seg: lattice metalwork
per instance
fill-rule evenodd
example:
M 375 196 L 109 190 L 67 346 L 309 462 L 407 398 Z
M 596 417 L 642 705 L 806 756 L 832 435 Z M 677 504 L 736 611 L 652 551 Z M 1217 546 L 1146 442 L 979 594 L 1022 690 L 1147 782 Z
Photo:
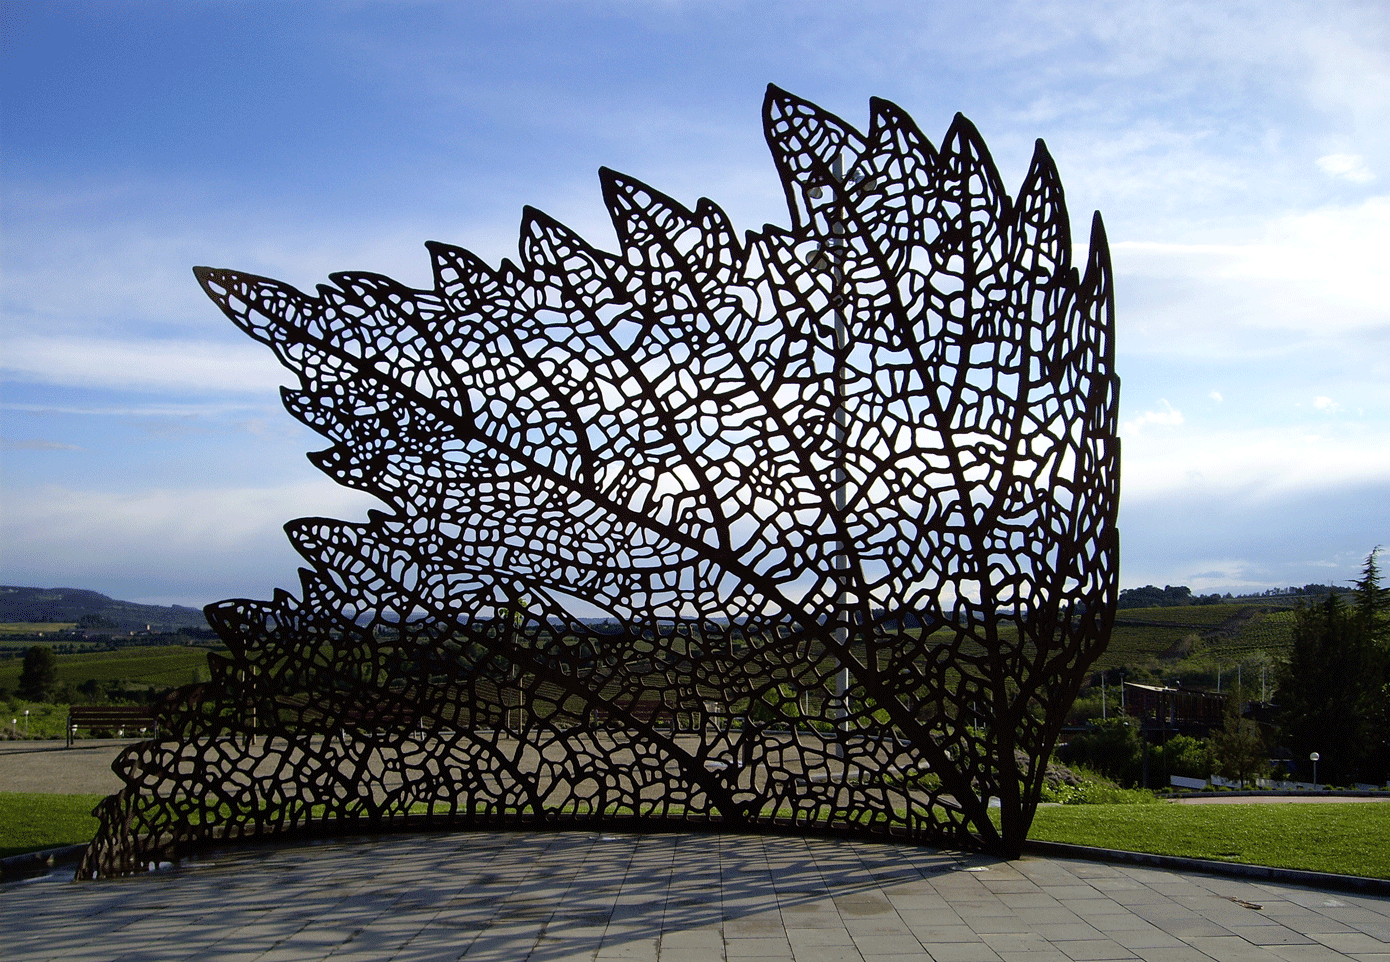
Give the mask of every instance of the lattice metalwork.
M 374 495 L 385 507 L 359 523 L 308 517 L 285 529 L 304 559 L 300 595 L 216 603 L 207 613 L 233 655 L 211 658 L 211 683 L 178 691 L 164 707 L 163 738 L 132 748 L 116 763 L 127 787 L 106 802 L 82 875 L 127 873 L 209 839 L 340 828 L 379 830 L 417 825 L 610 824 L 838 832 L 901 837 L 1015 855 L 1021 849 L 1063 715 L 1111 631 L 1116 579 L 1118 470 L 1111 275 L 1102 224 L 1095 218 L 1083 277 L 1074 266 L 1060 179 L 1041 141 L 1017 200 L 1010 199 L 976 129 L 958 115 L 937 150 L 897 106 L 874 99 L 868 133 L 772 87 L 763 114 L 792 223 L 739 237 L 721 209 L 704 199 L 692 210 L 631 177 L 600 171 L 621 251 L 604 253 L 539 211 L 524 212 L 519 261 L 492 268 L 465 250 L 432 242 L 434 288 L 415 291 L 379 274 L 337 273 L 314 297 L 264 277 L 199 267 L 196 277 L 225 314 L 299 376 L 282 397 L 289 412 L 332 442 L 310 460 L 338 482 Z

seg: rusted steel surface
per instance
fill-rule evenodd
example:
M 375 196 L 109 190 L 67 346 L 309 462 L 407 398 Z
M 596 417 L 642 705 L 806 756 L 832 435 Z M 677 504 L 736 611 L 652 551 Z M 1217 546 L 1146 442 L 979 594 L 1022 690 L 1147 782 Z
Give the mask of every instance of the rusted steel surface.
M 1098 215 L 1078 272 L 1060 181 L 1041 141 L 1017 199 L 1010 199 L 976 129 L 959 115 L 937 149 L 896 105 L 874 99 L 867 133 L 772 87 L 763 118 L 792 222 L 742 236 L 708 199 L 690 209 L 643 183 L 605 169 L 600 177 L 621 250 L 605 253 L 537 210 L 525 211 L 518 260 L 492 268 L 464 249 L 431 243 L 435 286 L 415 291 L 381 275 L 338 273 L 313 296 L 264 277 L 198 267 L 201 285 L 228 317 L 299 376 L 284 405 L 331 444 L 310 459 L 332 478 L 382 501 L 365 522 L 301 518 L 285 528 L 304 560 L 299 596 L 219 602 L 207 611 L 232 656 L 211 658 L 211 682 L 179 691 L 162 707 L 161 739 L 132 748 L 116 763 L 127 787 L 106 802 L 82 875 L 129 873 L 213 837 L 286 833 L 346 820 L 386 830 L 408 816 L 441 824 L 686 824 L 893 836 L 1017 855 L 1031 820 L 1046 759 L 1087 667 L 1105 647 L 1115 612 L 1119 455 L 1110 262 Z

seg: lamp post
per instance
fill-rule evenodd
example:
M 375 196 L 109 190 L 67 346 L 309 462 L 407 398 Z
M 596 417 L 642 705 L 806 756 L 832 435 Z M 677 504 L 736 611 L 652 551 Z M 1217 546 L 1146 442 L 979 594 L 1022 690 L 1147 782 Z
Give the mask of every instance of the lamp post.
M 24 734 L 27 739 L 28 731 L 28 726 L 30 711 L 29 709 L 25 709 L 24 713 L 25 723 Z
M 1310 753 L 1309 757 L 1313 765 L 1313 776 L 1314 790 L 1316 791 L 1318 786 L 1317 771 L 1317 764 L 1320 759 L 1320 755 L 1317 751 Z
M 845 449 L 848 421 L 845 400 L 843 365 L 847 341 L 847 326 L 842 297 L 844 242 L 842 236 L 833 239 L 836 249 L 831 255 L 834 275 L 834 307 L 835 405 L 834 410 L 836 457 L 834 506 L 843 515 L 847 505 L 847 473 L 845 463 Z M 837 598 L 837 617 L 845 620 L 836 630 L 837 641 L 843 649 L 849 645 L 848 593 L 845 589 L 844 580 L 849 564 L 846 542 L 837 543 L 834 564 L 840 582 Z M 842 721 L 849 716 L 848 694 L 849 684 L 849 669 L 842 664 L 836 675 L 835 685 L 839 716 Z M 839 183 L 844 184 L 843 156 L 837 153 L 833 163 L 832 175 Z M 842 729 L 837 735 L 838 753 L 844 758 L 843 740 L 846 734 Z M 843 235 L 844 227 L 837 217 L 838 234 Z
M 843 227 L 838 218 L 832 228 L 832 235 L 812 263 L 813 267 L 822 268 L 829 262 L 833 277 L 834 321 L 833 349 L 835 358 L 833 419 L 836 448 L 834 507 L 842 515 L 847 505 L 847 472 L 844 463 L 848 418 L 844 405 L 845 393 L 841 366 L 847 343 L 847 326 L 843 304 L 840 300 L 843 283 Z M 843 723 L 848 716 L 849 669 L 841 663 L 834 672 L 832 714 L 835 719 L 834 754 L 842 760 L 845 756 Z M 846 542 L 837 540 L 834 547 L 833 566 L 840 581 L 836 598 L 836 619 L 845 617 L 848 606 L 848 593 L 843 585 L 844 574 L 849 567 Z M 849 625 L 841 622 L 834 630 L 835 641 L 842 649 L 849 644 Z M 832 162 L 832 176 L 837 183 L 844 183 L 843 157 L 838 152 Z M 811 190 L 811 197 L 822 197 L 821 188 Z
M 831 235 L 811 265 L 824 269 L 827 260 L 832 271 L 834 302 L 834 386 L 835 396 L 833 414 L 836 453 L 834 506 L 841 519 L 847 507 L 848 493 L 848 473 L 846 463 L 846 447 L 849 423 L 846 401 L 845 366 L 849 349 L 849 336 L 844 299 L 844 260 L 848 244 L 842 209 L 831 226 Z M 843 620 L 834 631 L 835 641 L 846 651 L 850 643 L 849 592 L 844 584 L 850 567 L 847 542 L 836 539 L 833 565 L 839 581 L 836 600 L 836 615 Z M 844 759 L 844 721 L 850 714 L 849 696 L 850 678 L 849 668 L 841 663 L 834 674 L 834 714 L 837 720 L 835 754 Z M 837 152 L 832 161 L 831 175 L 843 190 L 851 188 L 865 189 L 875 186 L 877 178 L 867 176 L 862 171 L 851 177 L 846 177 L 843 154 Z M 818 186 L 810 192 L 812 197 L 823 196 Z

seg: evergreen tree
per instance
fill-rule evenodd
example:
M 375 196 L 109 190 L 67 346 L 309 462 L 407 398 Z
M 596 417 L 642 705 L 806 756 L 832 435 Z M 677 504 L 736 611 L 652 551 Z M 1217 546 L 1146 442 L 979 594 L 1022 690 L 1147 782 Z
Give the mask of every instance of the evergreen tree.
M 1382 650 L 1390 648 L 1390 587 L 1381 587 L 1380 582 L 1380 572 L 1376 557 L 1381 549 L 1378 545 L 1367 557 L 1361 578 L 1355 584 L 1353 605 L 1356 617 L 1361 623 L 1371 643 Z
M 1319 771 L 1323 782 L 1345 783 L 1357 780 L 1381 781 L 1385 776 L 1387 728 L 1383 702 L 1390 651 L 1386 641 L 1390 596 L 1380 585 L 1375 549 L 1368 556 L 1362 578 L 1356 582 L 1351 608 L 1332 592 L 1318 605 L 1296 609 L 1292 650 L 1277 676 L 1282 738 L 1301 763 L 1313 750 L 1320 753 Z
M 1390 783 L 1390 587 L 1382 587 L 1376 557 L 1380 549 L 1378 545 L 1367 558 L 1361 579 L 1356 583 L 1353 604 L 1355 614 L 1369 640 L 1370 675 L 1366 682 L 1368 697 L 1366 709 L 1367 747 L 1362 778 L 1380 784 Z
M 50 646 L 36 645 L 26 649 L 23 666 L 19 681 L 18 693 L 21 698 L 31 701 L 44 701 L 49 699 L 57 685 L 57 671 L 56 658 Z
M 1238 781 L 1242 786 L 1267 774 L 1269 767 L 1269 758 L 1259 726 L 1255 721 L 1242 717 L 1241 710 L 1244 700 L 1243 692 L 1237 689 L 1227 701 L 1222 729 L 1213 731 L 1207 739 L 1207 749 L 1216 773 L 1224 778 Z

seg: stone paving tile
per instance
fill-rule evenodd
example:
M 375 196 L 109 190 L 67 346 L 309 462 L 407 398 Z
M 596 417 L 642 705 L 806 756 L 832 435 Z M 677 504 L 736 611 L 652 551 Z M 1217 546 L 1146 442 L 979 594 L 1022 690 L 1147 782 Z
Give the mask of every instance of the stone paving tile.
M 1279 958 L 1264 948 L 1249 943 L 1237 936 L 1228 935 L 1217 937 L 1196 937 L 1187 940 L 1191 946 L 1207 956 L 1220 962 L 1280 962 Z
M 979 936 L 1002 934 L 1016 934 L 1032 932 L 1034 928 L 1033 924 L 1016 916 L 1007 917 L 1001 916 L 971 920 L 971 929 Z
M 1272 945 L 1267 947 L 1269 951 L 1287 962 L 1336 962 L 1336 960 L 1344 960 L 1346 956 L 1319 943 L 1308 945 Z
M 821 946 L 830 946 L 853 947 L 854 939 L 844 927 L 810 929 L 787 926 L 786 935 L 794 950 L 799 950 L 804 947 Z
M 676 946 L 668 947 L 664 945 L 660 948 L 658 956 L 659 962 L 710 962 L 710 960 L 724 960 L 722 945 L 718 947 L 688 947 Z
M 765 959 L 777 962 L 1111 962 L 1331 962 L 1335 959 L 1390 962 L 1390 900 L 1266 883 L 1031 857 L 1009 865 L 989 858 L 840 840 L 689 835 L 635 836 L 574 833 L 375 837 L 312 845 L 247 848 L 215 853 L 170 871 L 129 879 L 74 885 L 55 879 L 0 887 L 0 956 L 11 959 L 267 962 L 331 959 L 340 962 L 453 962 L 459 960 L 558 962 L 682 962 L 713 959 Z
M 1011 911 L 1009 915 L 1017 917 L 1031 923 L 1044 924 L 1084 924 L 1082 917 L 1075 912 L 1065 907 L 1059 905 L 1051 907 L 1022 907 Z
M 1075 962 L 1097 962 L 1097 960 L 1131 960 L 1137 958 L 1135 953 L 1109 939 L 1090 939 L 1086 940 L 1051 940 L 1057 949 Z
M 1129 909 L 1104 896 L 1095 889 L 1090 889 L 1085 897 L 1057 898 L 1059 905 L 1063 908 L 1085 918 L 1092 919 L 1097 916 L 1108 916 L 1125 917 L 1131 915 Z
M 1013 893 L 1000 893 L 1000 900 L 1002 904 L 1012 909 L 1029 908 L 1067 908 L 1061 902 L 1050 893 L 1034 887 L 1033 891 Z
M 1083 922 L 1054 924 L 1044 923 L 1033 925 L 1032 930 L 1052 942 L 1096 941 L 1104 939 L 1103 934 L 1093 927 Z
M 817 945 L 793 949 L 795 962 L 863 962 L 863 956 L 852 946 Z
M 1157 930 L 1151 921 L 1129 912 L 1120 914 L 1098 913 L 1092 913 L 1088 915 L 1088 924 L 1104 934 L 1117 938 L 1123 933 Z
M 1160 947 L 1135 950 L 1135 954 L 1145 962 L 1212 962 L 1211 957 L 1188 945 L 1183 945 L 1179 947 Z
M 915 941 L 908 924 L 895 916 L 890 919 L 884 919 L 869 921 L 850 919 L 844 921 L 844 927 L 857 942 L 865 938 L 911 938 Z
M 1000 962 L 1001 957 L 985 943 L 979 941 L 940 943 L 929 943 L 924 940 L 924 944 L 936 962 Z
M 976 930 L 965 924 L 940 926 L 933 925 L 919 926 L 908 923 L 911 933 L 924 944 L 931 945 L 938 943 L 967 942 L 975 942 L 978 937 Z
M 1163 948 L 1178 948 L 1188 945 L 1184 941 L 1153 926 L 1145 928 L 1106 933 L 1112 940 L 1137 954 L 1141 950 Z
M 726 918 L 723 928 L 726 939 L 765 939 L 770 938 L 786 940 L 786 927 L 779 914 L 767 913 L 761 913 L 751 916 Z
M 1351 932 L 1349 933 L 1318 933 L 1310 935 L 1313 939 L 1337 951 L 1347 954 L 1379 954 L 1390 953 L 1390 944 L 1372 936 L 1361 932 Z
M 1248 926 L 1229 926 L 1229 931 L 1255 945 L 1263 946 L 1284 945 L 1308 945 L 1319 944 L 1311 937 L 1271 920 L 1271 924 Z
M 730 959 L 738 958 L 769 959 L 792 958 L 792 950 L 789 942 L 785 936 L 777 937 L 725 937 L 725 956 Z
M 609 959 L 638 960 L 649 959 L 653 962 L 657 959 L 659 937 L 627 939 L 612 940 L 606 937 L 597 952 L 597 959 Z
M 855 947 L 866 957 L 881 955 L 908 954 L 919 952 L 922 948 L 921 943 L 910 934 L 903 935 L 876 935 L 854 936 Z

